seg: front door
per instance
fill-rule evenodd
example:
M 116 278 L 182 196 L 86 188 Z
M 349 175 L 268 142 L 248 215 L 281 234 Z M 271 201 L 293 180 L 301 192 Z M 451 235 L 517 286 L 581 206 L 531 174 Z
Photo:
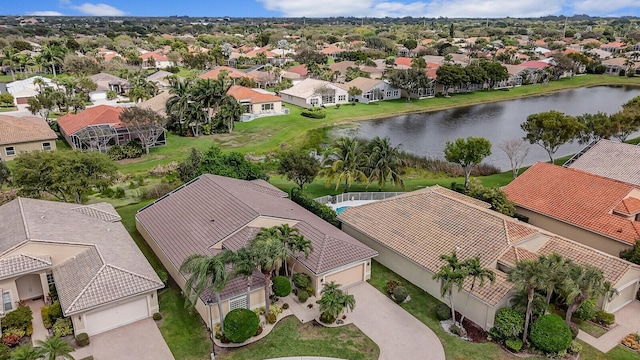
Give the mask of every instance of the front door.
M 16 285 L 19 297 L 19 300 L 25 300 L 37 298 L 42 297 L 44 294 L 39 274 L 29 274 L 21 277 L 16 280 Z

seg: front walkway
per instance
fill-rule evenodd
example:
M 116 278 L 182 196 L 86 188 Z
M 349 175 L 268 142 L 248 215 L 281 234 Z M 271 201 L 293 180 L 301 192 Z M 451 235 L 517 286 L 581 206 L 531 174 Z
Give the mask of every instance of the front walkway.
M 439 339 L 433 331 L 368 283 L 363 283 L 347 289 L 348 293 L 354 295 L 356 300 L 356 307 L 353 313 L 346 314 L 356 326 L 374 341 L 380 348 L 380 360 L 413 360 L 418 359 L 445 360 L 444 349 Z
M 33 332 L 31 336 L 32 342 L 35 347 L 37 340 L 45 340 L 49 336 L 49 332 L 44 326 L 41 313 L 41 308 L 46 305 L 42 299 L 32 300 L 27 303 L 32 312 L 33 318 L 32 320 Z
M 596 338 L 582 331 L 579 331 L 578 338 L 604 353 L 608 352 L 616 346 L 625 336 L 636 332 L 640 332 L 640 301 L 634 301 L 615 312 L 615 319 L 617 326 L 600 337 Z

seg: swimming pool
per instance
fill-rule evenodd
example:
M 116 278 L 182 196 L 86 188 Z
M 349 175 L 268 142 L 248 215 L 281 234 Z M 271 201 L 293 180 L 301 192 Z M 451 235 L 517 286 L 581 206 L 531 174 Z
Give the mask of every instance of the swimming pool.
M 341 214 L 342 212 L 348 208 L 350 207 L 348 206 L 343 206 L 338 208 L 337 207 L 336 212 L 337 214 Z

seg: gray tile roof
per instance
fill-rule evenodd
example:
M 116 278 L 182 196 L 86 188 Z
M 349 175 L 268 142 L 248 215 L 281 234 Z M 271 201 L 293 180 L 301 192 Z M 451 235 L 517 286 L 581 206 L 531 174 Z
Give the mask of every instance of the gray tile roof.
M 22 198 L 18 198 L 0 207 L 0 255 L 23 243 L 58 243 L 78 245 L 85 247 L 84 251 L 60 264 L 54 264 L 53 271 L 57 289 L 65 316 L 115 301 L 126 297 L 151 291 L 164 286 L 120 221 L 120 217 L 110 204 L 105 203 L 83 206 L 72 204 Z
M 635 185 L 640 187 L 640 146 L 617 142 L 604 139 L 601 140 L 569 166 L 570 168 L 579 169 L 594 174 Z
M 49 268 L 52 265 L 50 257 L 19 254 L 15 256 L 0 258 L 0 280 L 11 277 L 30 272 Z

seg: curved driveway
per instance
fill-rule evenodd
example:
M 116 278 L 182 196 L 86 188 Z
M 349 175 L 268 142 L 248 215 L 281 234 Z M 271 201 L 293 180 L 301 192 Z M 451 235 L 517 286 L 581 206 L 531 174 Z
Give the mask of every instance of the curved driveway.
M 444 350 L 439 339 L 433 331 L 368 283 L 363 283 L 348 289 L 348 293 L 354 295 L 356 299 L 356 307 L 353 313 L 347 315 L 357 327 L 373 340 L 380 348 L 380 360 L 414 360 L 418 359 L 445 360 Z

